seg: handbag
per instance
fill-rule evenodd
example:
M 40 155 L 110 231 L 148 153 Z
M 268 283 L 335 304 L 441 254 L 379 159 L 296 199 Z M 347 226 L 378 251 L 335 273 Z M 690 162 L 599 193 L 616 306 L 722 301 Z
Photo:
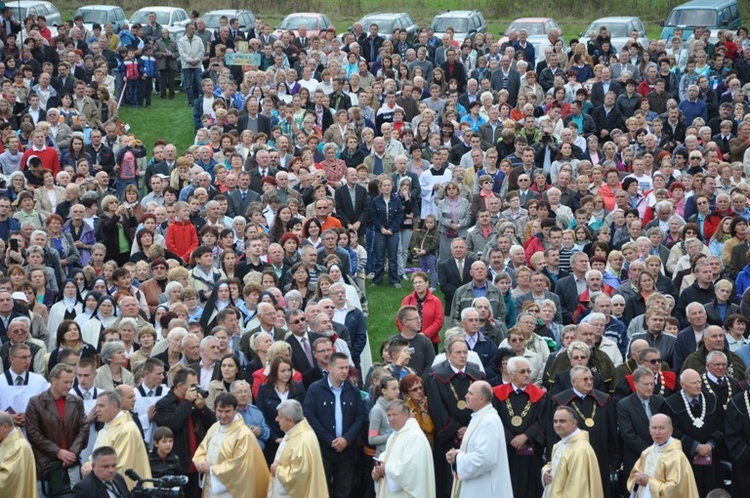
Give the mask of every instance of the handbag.
M 47 496 L 56 496 L 70 493 L 72 489 L 68 472 L 69 467 L 63 467 L 62 462 L 58 461 L 54 461 L 47 464 L 42 471 L 41 480 L 42 492 Z

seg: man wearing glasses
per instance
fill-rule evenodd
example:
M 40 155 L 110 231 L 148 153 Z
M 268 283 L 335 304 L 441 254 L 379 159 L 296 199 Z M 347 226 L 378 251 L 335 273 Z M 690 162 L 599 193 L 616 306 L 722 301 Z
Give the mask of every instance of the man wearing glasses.
M 292 353 L 292 363 L 294 370 L 304 373 L 316 367 L 317 363 L 313 351 L 313 343 L 322 336 L 307 329 L 307 319 L 303 310 L 291 310 L 287 313 L 286 322 L 291 333 L 285 340 L 291 345 Z
M 544 390 L 531 383 L 531 368 L 528 360 L 523 357 L 515 357 L 508 360 L 507 367 L 510 382 L 493 388 L 495 400 L 494 404 L 502 421 L 506 432 L 513 496 L 520 497 L 529 497 L 540 496 L 543 490 L 539 476 L 541 471 L 546 439 L 544 428 L 546 422 L 544 418 L 549 408 L 550 399 Z
M 417 375 L 422 376 L 427 367 L 432 365 L 435 357 L 435 351 L 429 338 L 425 335 L 421 333 L 422 327 L 422 319 L 416 306 L 407 305 L 402 307 L 397 311 L 396 320 L 400 326 L 401 332 L 390 339 L 399 338 L 405 339 L 409 343 L 409 347 L 413 352 L 409 352 L 409 368 L 413 369 Z
M 663 309 L 656 307 L 651 307 L 646 311 L 644 322 L 645 332 L 637 333 L 632 336 L 631 340 L 643 339 L 648 343 L 650 348 L 656 349 L 660 354 L 662 359 L 669 364 L 674 354 L 676 339 L 674 336 L 664 333 L 666 314 Z

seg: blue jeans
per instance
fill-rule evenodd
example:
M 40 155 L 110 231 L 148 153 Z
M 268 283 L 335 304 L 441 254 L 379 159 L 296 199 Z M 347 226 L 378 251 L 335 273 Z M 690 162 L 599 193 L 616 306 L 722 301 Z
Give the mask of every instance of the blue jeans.
M 397 256 L 399 251 L 400 236 L 399 232 L 389 235 L 384 235 L 377 229 L 374 234 L 374 246 L 373 250 L 375 257 L 374 277 L 373 283 L 379 283 L 383 280 L 385 272 L 384 268 L 385 254 L 387 250 L 389 267 L 388 277 L 391 284 L 395 284 L 399 283 L 397 260 Z
M 366 229 L 365 234 L 365 247 L 367 255 L 367 261 L 365 265 L 365 274 L 374 273 L 375 262 L 374 245 L 374 238 L 375 230 L 373 225 L 369 225 Z
M 201 78 L 202 68 L 183 68 L 182 71 L 183 75 L 182 82 L 183 88 L 187 95 L 188 102 L 192 105 L 194 101 L 201 93 Z
M 129 185 L 135 185 L 137 188 L 137 179 L 127 180 L 117 178 L 115 184 L 116 182 L 116 190 L 118 199 L 121 201 L 123 200 L 124 192 L 125 188 Z

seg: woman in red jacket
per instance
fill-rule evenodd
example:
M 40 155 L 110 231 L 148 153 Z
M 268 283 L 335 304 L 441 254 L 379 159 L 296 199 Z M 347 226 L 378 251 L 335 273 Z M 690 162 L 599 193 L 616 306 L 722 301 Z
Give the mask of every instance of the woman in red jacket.
M 436 352 L 438 351 L 438 345 L 440 342 L 440 334 L 444 321 L 444 312 L 441 300 L 431 293 L 429 289 L 429 278 L 426 273 L 419 271 L 413 274 L 411 280 L 415 291 L 406 296 L 402 301 L 401 306 L 409 305 L 417 307 L 419 314 L 422 319 L 422 333 L 428 337 L 432 342 Z M 397 319 L 396 324 L 400 332 L 402 328 Z

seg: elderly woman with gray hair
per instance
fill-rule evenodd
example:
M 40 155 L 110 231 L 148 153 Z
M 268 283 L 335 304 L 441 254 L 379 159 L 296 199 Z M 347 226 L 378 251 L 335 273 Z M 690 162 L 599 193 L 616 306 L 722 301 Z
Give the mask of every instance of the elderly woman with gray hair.
M 336 186 L 339 184 L 346 174 L 347 166 L 343 160 L 338 159 L 339 149 L 335 143 L 327 143 L 322 149 L 325 159 L 315 165 L 316 168 L 325 172 L 326 178 L 329 185 Z
M 125 384 L 135 388 L 135 380 L 133 374 L 125 368 L 127 361 L 125 344 L 121 341 L 112 341 L 103 344 L 100 356 L 102 366 L 98 368 L 95 383 L 95 387 L 104 390 L 113 390 L 118 386 Z

